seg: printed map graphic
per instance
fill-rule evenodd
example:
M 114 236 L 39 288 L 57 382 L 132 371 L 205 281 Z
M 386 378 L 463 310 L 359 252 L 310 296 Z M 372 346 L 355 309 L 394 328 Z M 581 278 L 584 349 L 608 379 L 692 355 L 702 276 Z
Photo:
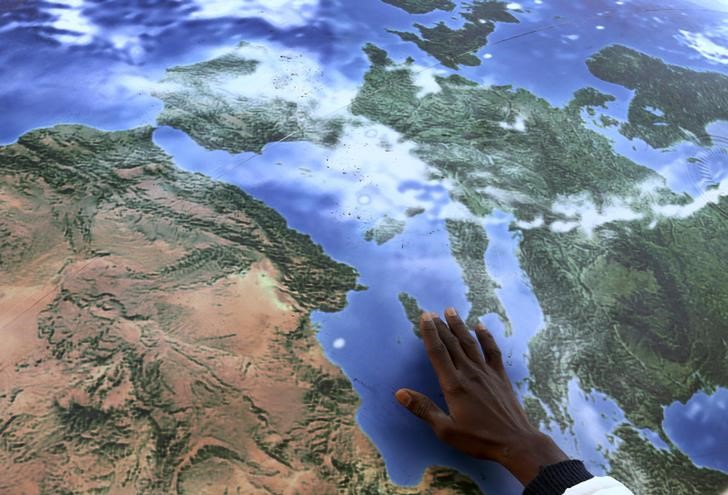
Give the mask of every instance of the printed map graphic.
M 615 476 L 639 494 L 720 494 L 728 490 L 728 85 L 728 2 L 713 0 L 642 1 L 492 0 L 193 0 L 102 2 L 95 0 L 0 0 L 0 494 L 407 494 L 518 494 L 522 489 L 503 468 L 454 453 L 394 401 L 393 392 L 406 385 L 442 400 L 415 326 L 420 312 L 454 306 L 472 323 L 485 321 L 504 352 L 509 374 L 531 420 L 595 473 Z

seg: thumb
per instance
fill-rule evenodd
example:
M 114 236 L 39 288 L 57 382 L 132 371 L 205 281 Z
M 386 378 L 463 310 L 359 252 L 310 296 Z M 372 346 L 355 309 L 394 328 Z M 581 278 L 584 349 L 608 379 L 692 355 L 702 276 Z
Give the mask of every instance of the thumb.
M 450 425 L 453 420 L 428 397 L 418 392 L 407 389 L 401 389 L 396 392 L 395 396 L 399 403 L 416 416 L 423 420 L 438 434 Z

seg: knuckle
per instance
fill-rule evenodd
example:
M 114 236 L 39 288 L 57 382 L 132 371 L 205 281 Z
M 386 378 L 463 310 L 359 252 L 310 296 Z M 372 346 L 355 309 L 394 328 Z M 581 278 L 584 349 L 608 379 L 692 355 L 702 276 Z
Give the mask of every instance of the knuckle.
M 415 401 L 410 410 L 418 417 L 422 418 L 426 416 L 431 407 L 431 400 L 422 398 Z
M 470 339 L 463 342 L 463 346 L 466 350 L 471 351 L 477 351 L 477 346 L 475 342 L 471 339 Z
M 420 326 L 420 330 L 423 335 L 423 336 L 427 337 L 432 338 L 436 335 L 436 330 L 429 324 L 421 324 Z
M 463 382 L 463 381 L 460 377 L 456 377 L 444 384 L 443 389 L 450 394 L 456 394 L 464 392 L 465 388 Z
M 473 365 L 468 365 L 463 368 L 463 374 L 466 379 L 471 382 L 479 379 L 482 374 L 481 370 L 477 367 Z
M 434 342 L 430 347 L 431 352 L 436 353 L 443 353 L 447 352 L 447 349 L 445 345 L 442 341 L 438 340 L 439 341 Z
M 438 333 L 439 336 L 441 340 L 445 341 L 450 339 L 453 337 L 452 333 L 448 330 L 448 331 L 443 330 L 439 330 Z
M 442 425 L 437 428 L 435 432 L 437 437 L 442 441 L 446 443 L 449 443 L 453 441 L 456 435 L 456 431 L 452 426 L 448 425 Z

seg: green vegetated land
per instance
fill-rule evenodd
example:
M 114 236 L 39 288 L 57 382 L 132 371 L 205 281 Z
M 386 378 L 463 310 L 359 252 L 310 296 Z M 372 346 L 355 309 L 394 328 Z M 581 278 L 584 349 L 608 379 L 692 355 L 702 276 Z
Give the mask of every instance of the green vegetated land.
M 480 65 L 481 61 L 476 52 L 486 46 L 488 37 L 494 30 L 497 22 L 518 23 L 518 19 L 509 11 L 506 2 L 477 0 L 464 6 L 460 14 L 465 23 L 460 28 L 451 28 L 442 21 L 430 27 L 417 23 L 413 26 L 419 31 L 419 35 L 415 33 L 395 30 L 391 31 L 399 36 L 402 40 L 415 43 L 418 47 L 440 61 L 443 65 L 452 69 L 458 69 L 460 65 L 471 66 Z
M 236 94 L 235 87 L 253 84 L 258 61 L 243 58 L 240 54 L 232 52 L 214 59 L 190 65 L 170 68 L 153 95 L 164 101 L 164 109 L 158 117 L 158 124 L 178 128 L 189 135 L 199 144 L 210 150 L 223 150 L 233 153 L 248 151 L 261 152 L 265 144 L 285 139 L 293 141 L 307 140 L 325 145 L 337 144 L 343 125 L 339 119 L 324 119 L 313 117 L 307 108 L 303 108 L 296 102 L 280 98 L 268 98 L 260 99 Z
M 543 218 L 544 226 L 523 231 L 519 258 L 548 319 L 548 326 L 530 342 L 530 389 L 554 412 L 555 420 L 565 428 L 570 423 L 565 409 L 568 380 L 576 375 L 585 391 L 595 388 L 616 399 L 633 425 L 661 432 L 662 407 L 676 400 L 686 401 L 694 392 L 728 385 L 728 351 L 721 329 L 728 328 L 728 283 L 718 268 L 728 256 L 728 201 L 724 199 L 686 218 L 659 218 L 652 209 L 656 205 L 685 205 L 689 198 L 671 193 L 657 174 L 614 152 L 609 141 L 586 126 L 578 109 L 603 105 L 612 99 L 594 90 L 580 90 L 572 103 L 561 109 L 525 90 L 508 87 L 482 87 L 459 76 L 437 78 L 442 90 L 419 98 L 409 63 L 397 65 L 382 50 L 369 44 L 365 50 L 373 63 L 353 107 L 353 112 L 389 126 L 419 145 L 415 153 L 456 186 L 452 194 L 476 216 L 484 217 L 497 208 L 511 212 L 519 219 Z M 566 198 L 585 198 L 597 208 L 606 207 L 618 198 L 628 202 L 642 218 L 603 224 L 588 233 L 577 228 L 563 234 L 548 227 L 570 218 L 553 210 L 553 204 Z M 670 457 L 657 454 L 639 437 L 623 447 L 635 469 L 644 469 L 644 486 L 659 486 L 659 470 L 651 471 L 646 466 L 669 462 Z M 717 492 L 728 480 L 728 476 L 700 469 L 686 464 L 678 493 L 694 493 L 691 487 L 709 482 Z M 649 198 L 639 192 L 640 186 L 653 184 Z M 602 74 L 610 74 L 610 63 L 601 66 Z M 670 78 L 663 83 L 675 87 L 679 80 Z M 683 84 L 691 85 L 691 77 L 682 77 Z M 619 75 L 621 64 L 614 62 L 614 69 Z M 522 118 L 523 128 L 512 125 Z
M 586 108 L 588 115 L 593 116 L 596 114 L 596 108 L 601 108 L 606 109 L 609 102 L 615 101 L 616 98 L 612 95 L 606 94 L 594 88 L 589 87 L 585 88 L 581 88 L 575 92 L 567 108 L 577 113 Z
M 593 75 L 605 81 L 623 86 L 635 92 L 629 106 L 628 121 L 620 127 L 620 132 L 628 138 L 640 138 L 655 148 L 666 148 L 678 142 L 688 140 L 703 145 L 709 145 L 713 142 L 706 130 L 707 125 L 715 121 L 728 119 L 728 76 L 713 72 L 698 72 L 683 67 L 667 64 L 660 59 L 621 45 L 613 45 L 603 49 L 587 60 L 587 66 Z
M 467 298 L 471 305 L 470 312 L 466 320 L 469 327 L 474 328 L 478 322 L 480 317 L 492 312 L 498 314 L 509 332 L 510 330 L 510 323 L 500 302 L 496 295 L 495 290 L 500 287 L 490 278 L 485 265 L 485 254 L 488 244 L 488 239 L 484 227 L 477 223 L 469 221 L 447 219 L 446 223 L 452 255 L 461 268 L 463 280 L 468 288 Z
M 728 482 L 726 474 L 711 469 L 697 468 L 686 455 L 676 449 L 665 451 L 659 450 L 647 442 L 632 428 L 621 426 L 614 433 L 623 441 L 616 455 L 610 456 L 611 474 L 630 487 L 635 494 L 668 494 L 682 495 L 719 494 L 725 487 Z M 684 482 L 687 478 L 689 483 Z
M 604 128 L 619 125 L 619 121 L 604 113 L 597 113 L 600 111 L 604 111 L 608 109 L 608 104 L 617 99 L 612 95 L 604 93 L 594 88 L 589 87 L 576 90 L 572 99 L 565 109 L 572 111 L 577 115 L 584 111 L 592 124 L 600 128 Z
M 424 311 L 420 306 L 416 298 L 405 292 L 401 292 L 398 297 L 407 318 L 412 324 L 413 333 L 419 338 L 421 338 L 421 334 L 419 326 L 420 318 Z
M 382 0 L 386 3 L 400 8 L 412 14 L 425 14 L 437 10 L 450 11 L 454 9 L 456 5 L 450 0 Z
M 385 215 L 370 229 L 364 233 L 364 239 L 368 241 L 375 241 L 379 246 L 391 240 L 403 232 L 406 225 L 405 221 L 396 219 L 389 216 Z

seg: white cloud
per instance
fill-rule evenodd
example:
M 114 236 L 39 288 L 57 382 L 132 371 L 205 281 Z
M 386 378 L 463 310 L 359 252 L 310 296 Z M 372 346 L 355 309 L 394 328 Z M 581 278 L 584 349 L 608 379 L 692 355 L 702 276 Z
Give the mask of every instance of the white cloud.
M 406 208 L 423 207 L 431 218 L 472 218 L 472 214 L 461 204 L 449 200 L 449 192 L 455 190 L 455 185 L 447 181 L 429 179 L 430 167 L 415 155 L 416 144 L 402 139 L 401 135 L 390 128 L 351 116 L 346 107 L 358 90 L 351 81 L 335 72 L 325 72 L 313 56 L 273 44 L 262 45 L 244 45 L 231 52 L 216 52 L 213 56 L 230 53 L 245 59 L 260 61 L 254 73 L 242 76 L 225 74 L 205 78 L 203 90 L 224 98 L 244 97 L 262 101 L 279 98 L 295 102 L 303 109 L 321 117 L 335 114 L 346 118 L 349 122 L 339 143 L 332 148 L 296 143 L 273 144 L 282 156 L 283 167 L 253 166 L 254 162 L 266 163 L 265 159 L 252 162 L 233 172 L 241 184 L 261 184 L 272 180 L 289 184 L 293 187 L 309 187 L 337 198 L 336 215 L 358 218 L 363 222 L 376 222 L 385 215 L 404 220 Z M 554 232 L 567 232 L 579 229 L 590 235 L 599 227 L 610 222 L 631 221 L 653 216 L 645 208 L 645 204 L 656 204 L 662 181 L 650 181 L 638 188 L 635 198 L 615 199 L 598 208 L 587 194 L 559 198 L 552 206 L 552 211 L 563 217 L 548 227 Z M 725 183 L 719 188 L 708 192 L 689 205 L 655 205 L 653 218 L 672 217 L 684 218 L 726 193 Z M 477 191 L 504 204 L 532 201 L 528 195 L 488 185 Z M 165 92 L 179 89 L 164 83 L 157 83 L 131 76 L 120 79 L 128 90 Z M 435 72 L 414 69 L 421 74 L 415 81 L 425 94 L 441 90 L 434 78 Z M 518 115 L 513 123 L 501 123 L 501 127 L 523 132 L 526 128 L 527 115 Z M 543 227 L 544 219 L 540 216 L 530 221 L 520 220 L 515 223 L 522 229 Z M 640 208 L 632 207 L 639 202 Z
M 150 95 L 153 93 L 159 93 L 179 91 L 185 89 L 178 84 L 170 82 L 164 82 L 153 80 L 137 74 L 122 73 L 113 77 L 113 82 L 105 86 L 103 95 L 109 97 L 126 97 L 137 94 Z
M 94 3 L 87 3 L 83 0 L 55 0 L 47 4 L 46 12 L 52 16 L 51 20 L 42 19 L 34 22 L 13 23 L 15 27 L 26 28 L 40 26 L 52 28 L 53 30 L 44 29 L 40 32 L 44 35 L 64 44 L 75 45 L 87 45 L 99 40 L 109 42 L 115 49 L 127 53 L 133 61 L 139 61 L 144 53 L 140 36 L 145 35 L 153 35 L 163 29 L 140 25 L 124 25 L 99 27 L 92 20 L 83 13 L 87 10 L 104 8 Z
M 245 97 L 264 103 L 278 98 L 297 103 L 300 109 L 319 117 L 341 116 L 347 123 L 339 142 L 331 148 L 310 143 L 274 142 L 265 147 L 261 157 L 234 169 L 238 157 L 231 157 L 227 163 L 218 164 L 217 168 L 225 168 L 228 179 L 241 185 L 253 187 L 272 182 L 290 185 L 291 189 L 306 189 L 320 192 L 324 196 L 337 199 L 331 208 L 334 218 L 356 219 L 364 223 L 374 223 L 385 215 L 398 220 L 407 220 L 407 208 L 424 208 L 429 218 L 473 218 L 466 206 L 450 200 L 449 193 L 455 187 L 449 180 L 431 179 L 432 169 L 414 153 L 418 146 L 390 128 L 349 114 L 348 105 L 357 92 L 356 84 L 334 71 L 324 72 L 316 59 L 304 52 L 290 50 L 275 44 L 245 45 L 232 51 L 206 53 L 205 60 L 231 53 L 243 59 L 260 61 L 255 71 L 249 75 L 214 74 L 190 85 L 182 78 L 179 82 L 193 98 L 196 90 L 214 98 L 229 100 L 234 105 L 237 98 Z M 126 76 L 118 79 L 128 91 L 166 92 L 180 90 L 169 82 L 152 82 L 143 78 Z M 416 81 L 425 93 L 441 89 L 433 77 L 437 72 L 428 71 Z
M 477 219 L 471 211 L 461 203 L 452 201 L 447 203 L 437 211 L 437 217 L 441 219 L 471 220 L 476 221 Z
M 341 338 L 336 338 L 333 343 L 333 347 L 336 349 L 342 349 L 344 346 L 345 348 L 346 343 L 345 339 Z
M 708 33 L 708 35 L 701 33 L 695 33 L 684 30 L 679 30 L 680 34 L 675 37 L 687 46 L 695 50 L 708 60 L 714 63 L 728 64 L 728 47 L 724 44 L 720 44 L 710 38 L 719 38 L 725 41 L 728 29 L 723 29 L 722 32 Z
M 559 220 L 552 223 L 550 226 L 551 231 L 558 233 L 565 233 L 573 231 L 579 227 L 579 223 L 574 221 L 567 222 Z
M 662 190 L 665 191 L 665 181 L 669 184 L 669 180 L 663 176 L 663 178 L 655 177 L 644 181 L 637 186 L 640 196 L 646 196 L 648 197 L 658 193 Z
M 600 226 L 613 222 L 626 222 L 644 219 L 652 219 L 647 228 L 655 228 L 658 222 L 667 218 L 684 219 L 689 217 L 711 204 L 717 204 L 723 196 L 728 196 L 728 177 L 718 184 L 702 193 L 686 204 L 659 204 L 660 189 L 664 189 L 664 183 L 659 180 L 647 180 L 637 188 L 637 194 L 631 198 L 615 198 L 598 208 L 587 193 L 559 198 L 551 207 L 552 212 L 563 218 L 553 222 L 548 226 L 553 232 L 564 233 L 579 229 L 589 236 Z M 538 218 L 531 222 L 517 220 L 516 225 L 521 229 L 538 228 L 543 225 L 543 220 Z
M 91 3 L 85 4 L 83 0 L 55 0 L 46 4 L 45 11 L 54 17 L 51 21 L 44 20 L 9 24 L 11 28 L 20 27 L 47 26 L 60 31 L 45 34 L 61 43 L 79 45 L 91 44 L 96 38 L 101 38 L 111 43 L 115 48 L 126 51 L 134 58 L 138 58 L 144 53 L 137 39 L 129 39 L 130 35 L 136 38 L 143 34 L 149 35 L 158 32 L 163 28 L 137 24 L 126 24 L 122 26 L 100 28 L 84 14 L 84 9 L 101 9 L 105 7 L 101 4 Z M 305 25 L 316 18 L 320 0 L 193 0 L 197 8 L 188 16 L 193 19 L 211 19 L 224 17 L 245 18 L 260 18 L 278 27 L 285 28 Z M 8 30 L 8 26 L 4 26 L 0 31 Z
M 320 195 L 336 198 L 332 211 L 333 218 L 356 219 L 366 224 L 374 223 L 386 215 L 397 220 L 407 220 L 406 209 L 417 207 L 425 208 L 427 216 L 441 218 L 464 218 L 470 215 L 463 205 L 449 201 L 448 181 L 430 179 L 431 168 L 414 154 L 416 144 L 405 140 L 395 131 L 383 125 L 360 121 L 358 125 L 347 125 L 339 143 L 331 149 L 309 143 L 282 143 L 270 145 L 264 149 L 262 158 L 251 161 L 238 168 L 229 169 L 230 179 L 244 187 L 253 187 L 267 183 L 289 184 L 291 188 L 318 191 Z M 271 161 L 279 162 L 281 166 L 273 166 Z
M 52 35 L 55 39 L 63 43 L 84 45 L 92 42 L 99 29 L 86 17 L 82 14 L 83 4 L 83 0 L 58 0 L 53 3 L 54 7 L 47 10 L 50 13 L 56 16 L 55 20 L 51 23 L 51 27 L 63 31 L 67 33 L 59 33 Z
M 527 116 L 520 114 L 516 116 L 514 123 L 504 122 L 499 122 L 499 126 L 504 129 L 510 130 L 514 130 L 520 132 L 526 132 L 526 122 Z
M 516 226 L 523 230 L 529 230 L 539 228 L 543 226 L 545 222 L 542 216 L 537 216 L 534 220 L 530 221 L 526 221 L 520 220 L 516 221 Z
M 296 51 L 271 43 L 264 45 L 245 44 L 233 49 L 228 48 L 208 50 L 200 54 L 200 60 L 208 60 L 225 55 L 236 56 L 246 60 L 256 60 L 258 64 L 253 73 L 244 75 L 227 73 L 223 71 L 195 80 L 193 85 L 182 79 L 172 81 L 173 78 L 154 80 L 138 74 L 122 73 L 114 76 L 108 87 L 107 93 L 145 94 L 159 97 L 169 92 L 188 92 L 192 98 L 195 92 L 237 105 L 237 99 L 244 98 L 262 102 L 280 99 L 296 103 L 300 111 L 317 118 L 329 118 L 337 116 L 351 117 L 348 111 L 348 106 L 357 93 L 357 87 L 352 81 L 335 71 L 324 71 L 314 56 L 302 51 Z M 126 39 L 118 38 L 122 44 Z
M 415 189 L 402 190 L 401 186 L 404 182 L 426 184 L 430 167 L 412 153 L 416 146 L 413 142 L 403 141 L 398 133 L 382 125 L 373 124 L 365 127 L 351 127 L 347 129 L 340 144 L 327 156 L 326 162 L 333 172 L 341 175 L 342 179 L 336 187 L 345 193 L 340 207 L 346 211 L 356 211 L 364 217 L 378 218 L 386 214 L 393 218 L 403 219 L 405 210 L 409 207 L 423 207 L 429 210 L 433 205 L 433 200 L 417 198 L 419 192 Z M 360 190 L 370 196 L 371 202 L 361 206 L 358 198 Z
M 728 195 L 728 179 L 720 182 L 717 186 L 706 191 L 689 203 L 684 205 L 657 205 L 654 209 L 657 214 L 661 216 L 682 219 L 689 217 L 710 204 L 717 204 L 722 196 Z
M 582 194 L 574 196 L 559 198 L 552 206 L 552 212 L 564 216 L 567 220 L 560 220 L 552 223 L 550 227 L 553 232 L 569 232 L 577 228 L 581 229 L 584 233 L 590 236 L 596 228 L 608 223 L 618 221 L 629 221 L 642 219 L 645 215 L 636 211 L 625 202 L 616 199 L 600 208 L 594 203 L 588 194 Z
M 454 185 L 448 182 L 428 180 L 429 166 L 414 154 L 416 144 L 402 140 L 401 135 L 384 126 L 366 122 L 348 126 L 339 144 L 332 149 L 309 146 L 316 149 L 311 158 L 288 157 L 291 163 L 309 162 L 306 166 L 314 173 L 302 174 L 297 166 L 262 170 L 247 166 L 241 169 L 240 183 L 266 182 L 274 174 L 276 179 L 319 189 L 338 198 L 337 214 L 358 217 L 364 222 L 375 222 L 385 215 L 404 220 L 406 208 L 421 207 L 427 210 L 427 215 L 442 218 L 472 218 L 472 214 L 460 203 L 449 201 L 448 191 L 454 191 Z M 252 75 L 209 78 L 205 81 L 213 91 L 219 91 L 223 97 L 245 97 L 262 100 L 281 98 L 298 103 L 303 108 L 319 116 L 327 116 L 336 113 L 353 120 L 346 107 L 356 93 L 356 88 L 349 80 L 334 72 L 324 73 L 315 57 L 272 44 L 264 45 L 245 45 L 232 52 L 241 58 L 257 60 L 261 63 Z M 599 208 L 587 194 L 559 198 L 552 206 L 552 211 L 563 218 L 548 225 L 553 232 L 568 232 L 578 229 L 590 236 L 600 226 L 613 222 L 627 222 L 646 218 L 653 223 L 667 217 L 685 218 L 728 193 L 728 182 L 699 196 L 688 205 L 658 205 L 659 190 L 665 187 L 661 180 L 652 180 L 639 186 L 633 198 L 615 198 Z M 415 84 L 421 88 L 420 96 L 442 90 L 434 77 L 438 72 L 411 66 Z M 516 200 L 529 202 L 529 197 L 515 197 L 520 193 L 499 189 L 491 185 L 479 191 L 506 204 Z M 513 124 L 502 122 L 501 127 L 523 132 L 526 128 L 527 115 L 518 115 Z M 544 227 L 544 218 L 538 217 L 530 221 L 518 220 L 515 225 L 523 229 Z M 424 195 L 422 190 L 439 184 L 443 189 L 437 194 Z M 130 80 L 142 88 L 144 81 Z M 416 185 L 402 190 L 405 183 Z M 316 166 L 324 162 L 326 167 Z
M 245 0 L 196 0 L 198 8 L 190 17 L 204 19 L 226 17 L 246 18 L 255 17 L 260 18 L 278 27 L 288 27 L 304 25 L 314 18 L 318 7 L 318 0 L 267 0 L 263 1 Z
M 442 88 L 436 79 L 436 76 L 446 77 L 449 73 L 442 69 L 435 67 L 427 67 L 416 64 L 409 64 L 405 66 L 409 69 L 413 84 L 421 89 L 416 96 L 421 98 L 429 94 L 433 94 L 441 92 Z M 402 64 L 388 67 L 388 71 L 395 71 L 403 69 Z
M 245 44 L 233 50 L 211 52 L 212 58 L 225 54 L 237 56 L 243 59 L 259 61 L 254 73 L 246 75 L 232 75 L 224 73 L 218 76 L 204 78 L 205 91 L 209 93 L 219 93 L 221 98 L 247 98 L 255 100 L 269 100 L 278 98 L 297 103 L 300 109 L 316 117 L 330 117 L 337 113 L 347 113 L 346 108 L 357 93 L 357 86 L 335 70 L 325 72 L 313 56 L 299 50 L 294 50 L 273 44 L 262 45 Z
M 441 92 L 442 88 L 434 77 L 437 76 L 447 76 L 447 71 L 433 67 L 424 67 L 416 65 L 411 66 L 413 82 L 415 85 L 421 88 L 417 95 L 418 99 L 430 94 L 435 94 Z
M 108 37 L 108 39 L 114 47 L 118 50 L 127 52 L 131 56 L 133 60 L 138 61 L 144 53 L 140 38 L 137 34 L 121 32 L 111 32 Z

